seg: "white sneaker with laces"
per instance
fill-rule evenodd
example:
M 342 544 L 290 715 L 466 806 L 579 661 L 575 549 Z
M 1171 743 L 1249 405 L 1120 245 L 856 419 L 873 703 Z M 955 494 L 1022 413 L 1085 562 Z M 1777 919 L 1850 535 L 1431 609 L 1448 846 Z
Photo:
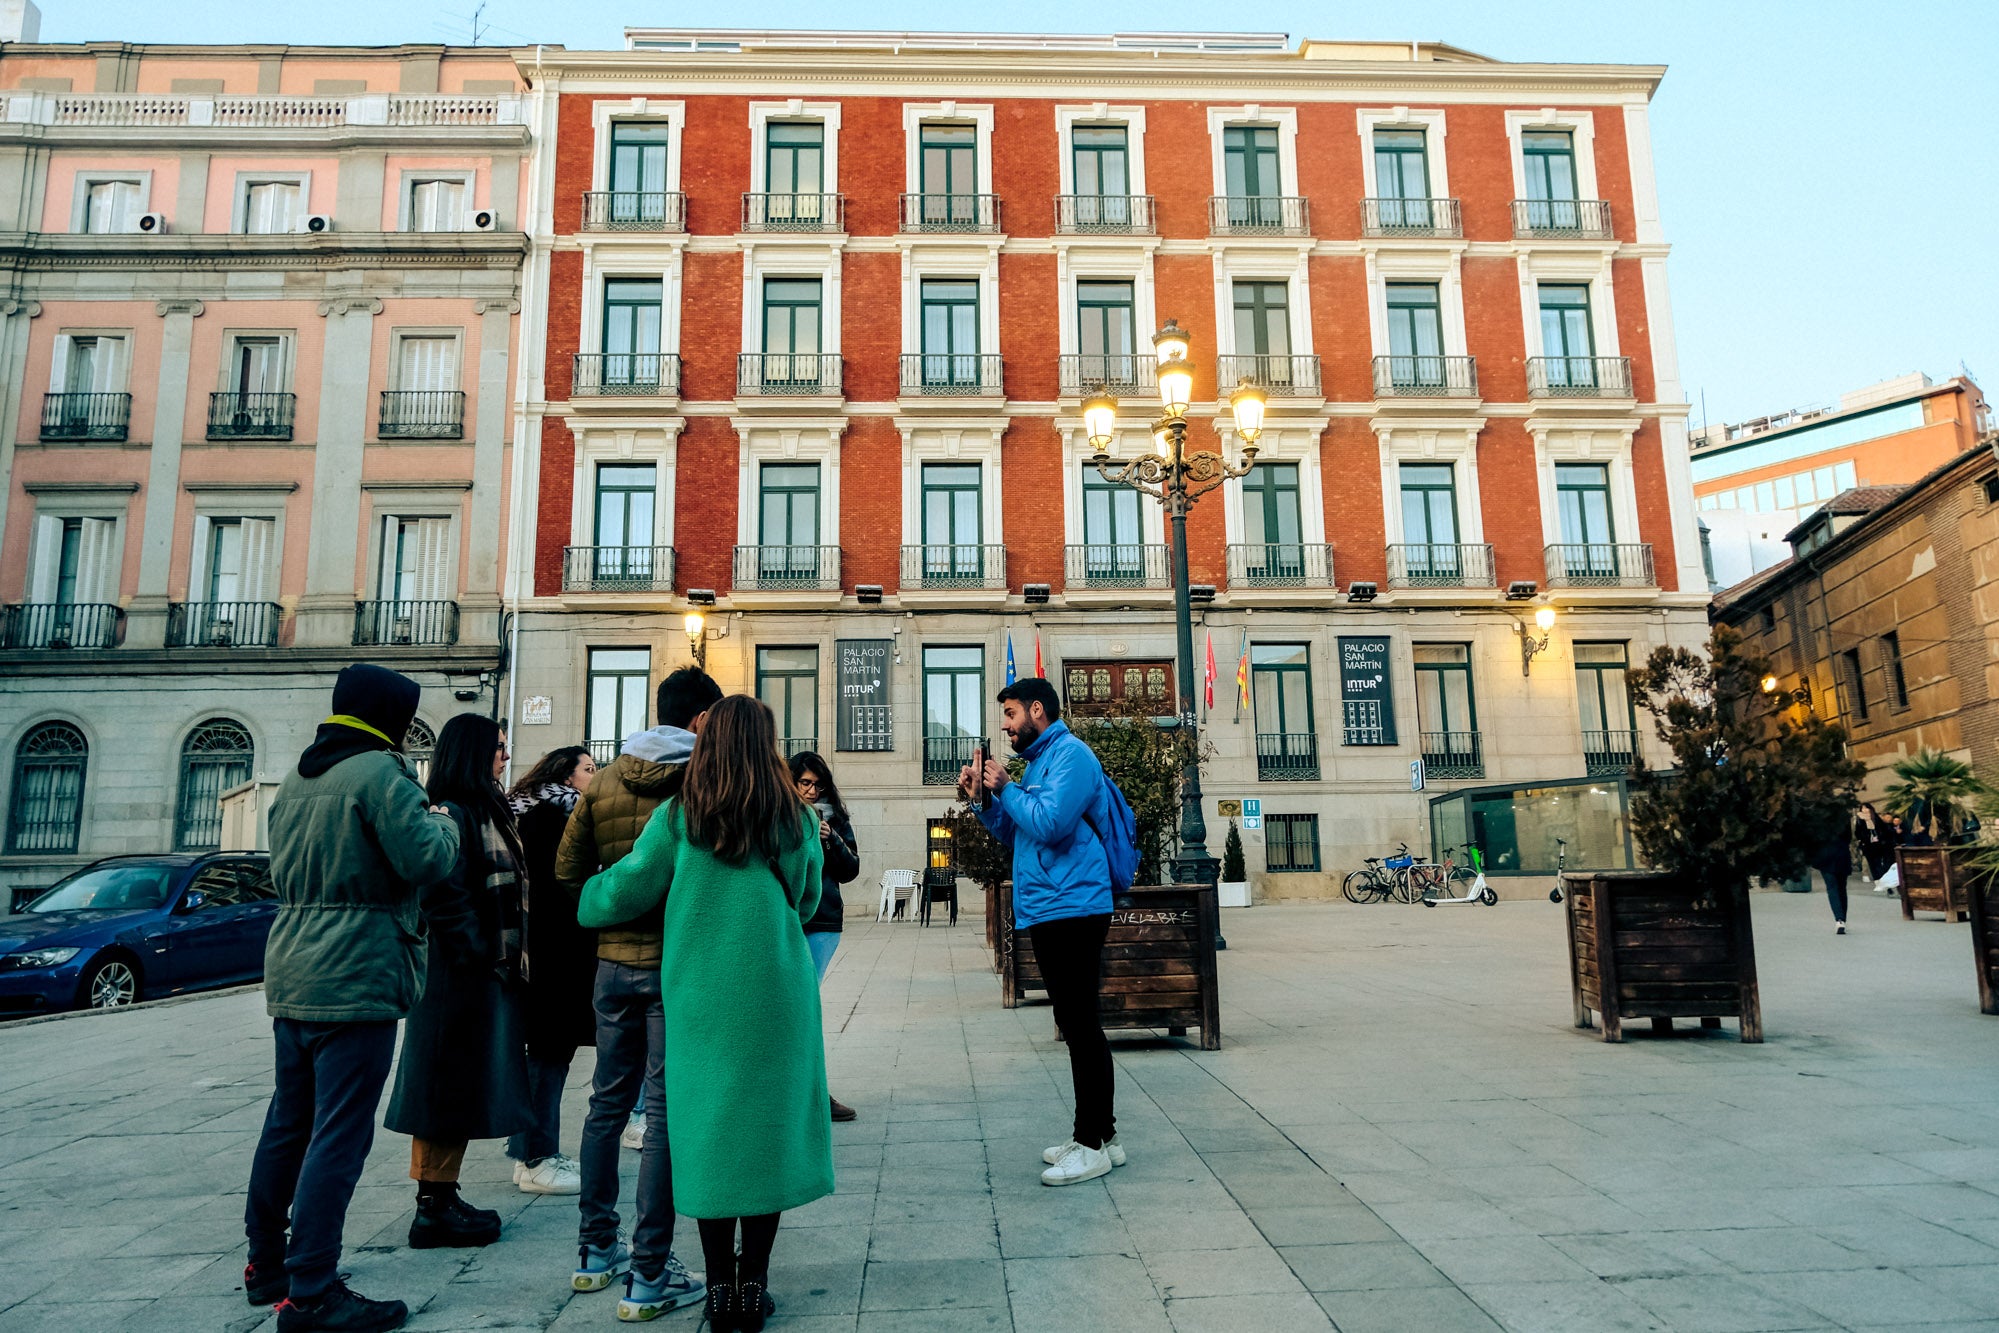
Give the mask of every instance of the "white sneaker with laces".
M 1113 1135 L 1104 1143 L 1103 1148 L 1109 1157 L 1114 1167 L 1123 1167 L 1127 1160 L 1125 1152 L 1118 1142 L 1117 1136 Z M 1041 1157 L 1044 1163 L 1051 1165 L 1058 1163 L 1070 1148 L 1076 1146 L 1076 1141 L 1072 1139 L 1046 1149 Z
M 545 1158 L 532 1167 L 523 1162 L 515 1162 L 513 1180 L 517 1187 L 524 1193 L 554 1195 L 575 1195 L 580 1193 L 580 1168 L 574 1160 L 561 1155 Z
M 637 1151 L 643 1148 L 646 1119 L 644 1111 L 638 1111 L 631 1115 L 621 1137 L 621 1143 L 624 1148 Z
M 1112 1160 L 1108 1152 L 1100 1148 L 1090 1148 L 1077 1143 L 1071 1143 L 1060 1160 L 1042 1172 L 1042 1184 L 1049 1186 L 1062 1186 L 1085 1182 L 1109 1174 L 1113 1169 Z

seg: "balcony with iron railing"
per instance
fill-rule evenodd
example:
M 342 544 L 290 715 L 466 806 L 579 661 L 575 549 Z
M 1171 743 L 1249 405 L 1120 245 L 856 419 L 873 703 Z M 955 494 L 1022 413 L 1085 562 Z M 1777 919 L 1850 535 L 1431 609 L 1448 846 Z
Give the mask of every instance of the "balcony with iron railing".
M 836 193 L 744 193 L 743 198 L 742 228 L 744 232 L 769 233 L 836 233 L 844 230 L 844 196 Z
M 1211 236 L 1257 235 L 1302 237 L 1309 234 L 1309 203 L 1304 197 L 1253 196 L 1210 196 L 1209 219 Z
M 900 369 L 900 391 L 906 397 L 943 397 L 998 396 L 1003 392 L 1002 357 L 996 354 L 916 353 L 902 355 Z
M 1250 544 L 1238 543 L 1227 546 L 1228 581 L 1230 589 L 1279 588 L 1330 588 L 1334 586 L 1333 549 L 1329 543 L 1272 543 Z
M 1546 546 L 1544 552 L 1547 587 L 1552 588 L 1650 588 L 1656 586 L 1652 546 L 1648 543 L 1560 543 Z
M 1387 546 L 1387 587 L 1393 589 L 1458 588 L 1491 588 L 1496 586 L 1493 547 L 1488 544 L 1414 543 Z
M 926 735 L 923 739 L 923 759 L 922 784 L 928 786 L 950 786 L 956 783 L 962 769 L 973 761 L 981 741 L 979 737 Z
M 381 439 L 459 439 L 463 437 L 465 392 L 455 390 L 388 390 L 381 393 L 378 433 Z
M 1566 398 L 1613 399 L 1630 398 L 1632 394 L 1630 357 L 1530 357 L 1527 362 L 1528 396 L 1532 399 Z
M 1441 780 L 1472 779 L 1485 777 L 1481 735 L 1475 731 L 1421 731 L 1419 735 L 1419 749 L 1426 777 Z
M 296 396 L 289 392 L 222 392 L 210 394 L 207 433 L 208 440 L 247 439 L 289 440 L 293 438 Z
M 1607 240 L 1613 238 L 1610 204 L 1599 200 L 1549 200 L 1519 199 L 1511 202 L 1515 238 L 1553 238 Z
M 685 195 L 679 192 L 631 192 L 591 191 L 584 194 L 581 226 L 583 231 L 604 232 L 676 233 L 685 231 Z
M 1070 589 L 1164 589 L 1170 585 L 1168 547 L 1164 544 L 1076 544 L 1065 547 L 1065 582 Z
M 778 396 L 836 396 L 842 393 L 842 357 L 836 354 L 773 353 L 769 354 L 740 354 L 738 360 L 737 393 L 739 397 Z
M 1312 733 L 1269 733 L 1257 732 L 1256 737 L 1258 780 L 1263 781 L 1317 781 L 1321 775 L 1316 735 Z
M 801 753 L 818 751 L 818 739 L 816 735 L 794 737 L 790 736 L 778 738 L 781 751 L 787 759 Z
M 1115 396 L 1134 394 L 1150 395 L 1157 387 L 1157 361 L 1155 355 L 1147 354 L 1072 354 L 1059 356 L 1060 392 L 1065 397 L 1084 397 L 1103 389 Z
M 1431 237 L 1456 238 L 1462 235 L 1460 203 L 1456 198 L 1365 198 L 1361 201 L 1363 235 L 1367 237 Z
M 40 426 L 40 438 L 45 441 L 88 441 L 119 442 L 127 440 L 131 407 L 130 393 L 64 392 L 45 394 Z
M 171 648 L 211 648 L 272 647 L 277 645 L 283 610 L 279 604 L 270 602 L 169 602 L 165 644 Z
M 900 230 L 906 233 L 950 232 L 995 233 L 999 231 L 1000 200 L 997 195 L 983 194 L 905 193 L 901 195 Z
M 816 545 L 739 545 L 734 548 L 733 569 L 733 587 L 738 590 L 798 592 L 840 592 L 840 547 Z
M 1007 588 L 1006 569 L 1006 548 L 999 544 L 922 544 L 902 546 L 901 552 L 900 582 L 903 590 L 964 590 L 1003 591 Z
M 678 395 L 680 382 L 680 357 L 671 353 L 584 353 L 573 356 L 571 397 L 673 397 Z
M 1374 390 L 1376 398 L 1472 398 L 1478 395 L 1475 358 L 1467 356 L 1417 355 L 1376 356 L 1373 361 Z
M 1581 734 L 1586 776 L 1597 777 L 1620 775 L 1630 770 L 1637 754 L 1638 736 L 1635 730 L 1584 730 Z
M 457 643 L 459 630 L 459 606 L 453 601 L 425 600 L 374 600 L 357 602 L 353 638 L 355 646 L 449 646 Z
M 1055 198 L 1057 234 L 1078 235 L 1101 234 L 1150 235 L 1156 232 L 1154 198 L 1148 195 L 1060 195 Z
M 33 602 L 0 606 L 0 649 L 89 650 L 114 648 L 122 641 L 125 619 L 124 609 L 114 604 Z
M 594 762 L 601 768 L 609 765 L 617 758 L 622 744 L 621 740 L 613 738 L 597 738 L 584 741 Z
M 1238 354 L 1219 357 L 1217 361 L 1217 385 L 1224 396 L 1239 382 L 1246 380 L 1260 387 L 1272 398 L 1316 398 L 1321 396 L 1320 358 L 1316 355 Z
M 674 589 L 675 557 L 673 548 L 665 546 L 571 546 L 565 548 L 563 586 L 564 592 L 621 593 L 669 593 Z

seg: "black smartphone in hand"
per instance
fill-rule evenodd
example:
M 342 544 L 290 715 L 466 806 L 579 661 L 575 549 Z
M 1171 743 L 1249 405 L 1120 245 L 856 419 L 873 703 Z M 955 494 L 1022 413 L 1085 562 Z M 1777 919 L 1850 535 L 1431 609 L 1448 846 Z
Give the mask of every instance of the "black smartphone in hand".
M 973 762 L 975 773 L 973 805 L 975 809 L 981 810 L 985 809 L 989 798 L 985 785 L 984 771 L 989 753 L 987 741 L 982 738 L 974 753 Z

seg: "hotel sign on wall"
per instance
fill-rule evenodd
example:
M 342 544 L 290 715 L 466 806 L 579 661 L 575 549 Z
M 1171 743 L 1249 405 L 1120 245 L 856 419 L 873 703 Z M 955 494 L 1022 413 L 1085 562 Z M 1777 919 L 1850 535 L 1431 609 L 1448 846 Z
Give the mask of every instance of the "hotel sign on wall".
M 1391 746 L 1397 744 L 1393 700 L 1390 639 L 1385 636 L 1343 636 L 1338 639 L 1344 745 Z
M 893 749 L 889 694 L 889 670 L 895 644 L 890 639 L 844 639 L 836 641 L 836 746 L 839 751 L 888 751 Z

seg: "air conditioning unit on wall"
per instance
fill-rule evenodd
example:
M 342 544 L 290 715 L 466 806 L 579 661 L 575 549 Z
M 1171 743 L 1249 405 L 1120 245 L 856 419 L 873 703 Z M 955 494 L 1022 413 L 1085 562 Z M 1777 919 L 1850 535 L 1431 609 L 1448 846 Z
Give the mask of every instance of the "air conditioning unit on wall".
M 328 215 L 311 214 L 305 217 L 300 227 L 300 231 L 307 233 L 324 233 L 333 230 L 333 219 Z
M 477 209 L 470 214 L 470 224 L 472 229 L 484 231 L 491 231 L 496 229 L 497 223 L 496 213 L 490 209 Z
M 134 231 L 143 234 L 164 234 L 167 229 L 167 220 L 162 213 L 147 213 L 139 216 L 134 223 Z

